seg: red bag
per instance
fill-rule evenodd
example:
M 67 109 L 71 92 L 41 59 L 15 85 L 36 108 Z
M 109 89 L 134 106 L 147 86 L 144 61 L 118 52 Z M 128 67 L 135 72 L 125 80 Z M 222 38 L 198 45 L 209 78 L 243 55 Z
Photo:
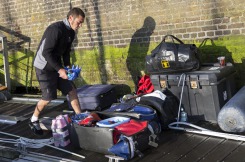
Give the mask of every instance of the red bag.
M 95 125 L 96 122 L 101 120 L 99 116 L 98 115 L 98 114 L 91 112 L 93 113 L 89 113 L 91 114 L 85 118 L 78 123 L 79 125 L 86 126 L 90 126 L 88 127 L 92 126 L 96 126 Z
M 116 130 L 122 134 L 126 136 L 131 136 L 138 133 L 142 131 L 143 131 L 146 127 L 147 129 L 148 123 L 147 121 L 137 121 L 133 119 L 131 119 L 128 123 L 124 123 L 119 125 L 115 127 L 115 131 Z
M 147 75 L 145 75 L 141 77 L 139 81 L 137 86 L 137 90 L 136 94 L 138 95 L 141 94 L 145 94 L 150 93 L 154 91 L 154 87 L 151 81 L 149 76 Z

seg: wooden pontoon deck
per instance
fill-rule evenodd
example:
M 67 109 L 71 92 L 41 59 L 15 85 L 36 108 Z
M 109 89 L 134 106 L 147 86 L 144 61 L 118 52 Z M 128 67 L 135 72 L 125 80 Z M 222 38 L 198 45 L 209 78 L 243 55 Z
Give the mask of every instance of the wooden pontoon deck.
M 160 137 L 159 144 L 158 148 L 151 148 L 143 152 L 144 156 L 140 158 L 141 157 L 136 157 L 128 162 L 176 162 L 174 161 L 183 162 L 194 162 L 198 161 L 215 162 L 219 161 L 230 162 L 245 162 L 245 143 L 240 141 L 230 140 L 202 135 L 200 135 L 173 130 L 167 130 L 162 132 Z M 24 103 L 22 102 L 16 103 L 11 100 L 10 101 L 0 102 L 0 115 L 8 115 L 22 118 L 22 120 L 16 124 L 12 125 L 4 124 L 0 124 L 0 131 L 5 132 L 32 139 L 47 138 L 51 138 L 51 132 L 46 132 L 44 136 L 40 137 L 33 134 L 30 129 L 28 125 L 28 120 L 31 116 L 35 106 L 35 103 Z M 37 152 L 42 154 L 55 156 L 64 158 L 74 160 L 85 162 L 108 162 L 109 160 L 105 155 L 81 149 L 76 149 L 68 145 L 65 149 L 84 156 L 87 158 L 83 159 L 69 154 L 46 146 L 40 149 L 27 148 L 28 151 L 33 152 Z M 49 117 L 53 117 L 56 115 L 61 113 L 63 109 L 68 109 L 68 105 L 65 101 L 64 103 L 48 107 L 43 111 L 42 116 Z M 218 127 L 213 124 L 207 123 L 202 123 L 202 126 L 209 129 L 215 129 Z M 6 159 L 1 157 L 7 149 L 0 149 L 0 161 L 6 161 Z M 1 146 L 5 146 L 15 148 L 17 148 L 13 145 L 4 143 L 0 143 Z M 0 133 L 0 138 L 12 138 L 14 137 L 7 136 Z M 40 162 L 42 160 L 36 160 Z

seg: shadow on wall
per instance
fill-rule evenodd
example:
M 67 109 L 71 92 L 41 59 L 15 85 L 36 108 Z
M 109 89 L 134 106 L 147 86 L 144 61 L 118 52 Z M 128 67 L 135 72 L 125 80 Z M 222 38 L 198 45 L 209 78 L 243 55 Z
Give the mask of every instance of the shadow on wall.
M 149 47 L 150 41 L 150 37 L 153 33 L 156 25 L 155 20 L 151 17 L 149 16 L 145 18 L 143 26 L 134 33 L 131 40 L 128 52 L 128 56 L 126 61 L 128 70 L 129 70 L 131 76 L 136 88 L 136 86 L 138 82 L 138 80 L 141 75 L 141 70 L 144 70 L 145 68 L 145 57 L 147 54 Z
M 201 43 L 198 48 L 199 57 L 200 57 L 202 64 L 213 63 L 218 63 L 218 57 L 224 56 L 225 57 L 225 61 L 234 64 L 232 57 L 232 53 L 224 46 L 219 46 L 215 44 L 213 39 L 209 38 L 205 38 Z
M 107 71 L 106 72 L 105 61 L 105 57 L 103 39 L 101 23 L 101 18 L 99 9 L 98 4 L 99 4 L 98 0 L 94 0 L 92 1 L 93 7 L 93 11 L 95 15 L 95 19 L 96 23 L 95 31 L 97 36 L 96 38 L 98 42 L 98 52 L 97 63 L 100 70 L 100 74 L 101 82 L 102 84 L 106 84 L 108 80 Z
M 8 63 L 10 64 L 12 73 L 9 75 L 13 76 L 14 80 L 11 80 L 11 85 L 22 85 L 23 81 L 27 92 L 28 94 L 28 88 L 26 87 L 32 87 L 32 74 L 33 70 L 32 61 L 34 56 L 34 52 L 30 51 L 30 47 L 31 41 L 30 37 L 24 36 L 26 35 L 21 34 L 21 31 L 17 30 L 12 30 L 0 25 L 0 31 L 4 36 L 6 33 L 7 41 L 7 45 L 9 57 L 9 62 L 10 60 L 12 61 Z M 21 57 L 16 55 L 17 50 L 25 55 Z M 28 42 L 28 48 L 25 48 L 21 46 L 24 44 Z M 27 72 L 23 75 L 21 75 L 21 79 L 19 73 L 23 71 Z M 4 68 L 2 63 L 2 65 L 0 65 L 1 70 L 2 69 Z M 27 76 L 24 79 L 23 76 Z M 10 50 L 12 54 L 10 54 Z M 18 81 L 22 80 L 21 81 L 21 82 Z M 14 87 L 10 88 L 13 89 L 13 88 Z
M 106 69 L 105 64 L 105 57 L 103 39 L 101 23 L 101 18 L 99 9 L 98 4 L 99 4 L 98 0 L 91 0 L 90 2 L 91 8 L 89 8 L 89 12 L 86 6 L 83 6 L 84 9 L 83 10 L 85 13 L 85 19 L 87 27 L 88 34 L 90 41 L 90 45 L 93 46 L 93 49 L 96 56 L 96 61 L 98 66 L 101 84 L 107 84 L 108 78 Z M 85 0 L 81 0 L 82 4 L 86 4 L 87 1 Z M 73 61 L 72 59 L 73 62 L 76 61 L 74 57 L 72 57 Z M 92 34 L 92 33 L 96 33 L 94 37 Z M 81 84 L 86 84 L 83 80 L 83 83 Z M 94 22 L 96 22 L 96 25 L 94 25 Z M 96 67 L 92 67 L 90 68 L 94 68 Z M 84 29 L 79 29 L 82 30 Z
M 234 63 L 234 65 L 237 71 L 237 74 L 235 79 L 236 85 L 236 89 L 238 90 L 244 86 L 245 86 L 245 57 L 241 58 L 241 63 Z
M 245 58 L 243 58 L 241 59 L 242 63 L 235 63 L 232 57 L 232 52 L 229 51 L 226 46 L 222 45 L 216 45 L 215 40 L 210 38 L 205 38 L 200 44 L 198 48 L 198 54 L 200 59 L 203 66 L 208 65 L 219 64 L 218 56 L 219 57 L 225 57 L 225 60 L 226 64 L 229 63 L 231 63 L 235 68 L 237 72 L 235 76 L 236 90 L 236 91 L 240 89 L 244 84 L 245 78 Z

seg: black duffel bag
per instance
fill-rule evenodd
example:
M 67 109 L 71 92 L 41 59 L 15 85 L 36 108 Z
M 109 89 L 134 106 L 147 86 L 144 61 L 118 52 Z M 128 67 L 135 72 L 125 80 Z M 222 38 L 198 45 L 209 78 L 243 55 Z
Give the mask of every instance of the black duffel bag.
M 198 58 L 197 52 L 197 48 L 195 44 L 185 44 L 180 40 L 174 36 L 172 35 L 167 35 L 165 36 L 164 36 L 162 41 L 153 51 L 152 49 L 151 55 L 147 55 L 146 58 L 146 69 L 149 74 L 168 73 L 174 73 L 185 72 L 189 71 L 198 70 L 200 66 L 200 62 Z M 166 41 L 167 36 L 171 38 L 172 42 L 166 42 Z M 179 43 L 175 43 L 176 40 Z

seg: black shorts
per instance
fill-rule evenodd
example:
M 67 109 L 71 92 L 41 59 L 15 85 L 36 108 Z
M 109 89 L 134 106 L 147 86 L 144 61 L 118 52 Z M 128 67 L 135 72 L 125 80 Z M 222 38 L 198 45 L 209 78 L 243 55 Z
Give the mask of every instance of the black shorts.
M 45 100 L 49 100 L 47 101 L 53 100 L 57 98 L 57 89 L 61 91 L 63 95 L 67 95 L 72 89 L 72 82 L 68 80 L 60 78 L 58 73 L 55 71 L 51 71 L 41 70 L 35 67 L 37 79 L 40 85 L 40 86 L 42 93 L 42 99 Z

